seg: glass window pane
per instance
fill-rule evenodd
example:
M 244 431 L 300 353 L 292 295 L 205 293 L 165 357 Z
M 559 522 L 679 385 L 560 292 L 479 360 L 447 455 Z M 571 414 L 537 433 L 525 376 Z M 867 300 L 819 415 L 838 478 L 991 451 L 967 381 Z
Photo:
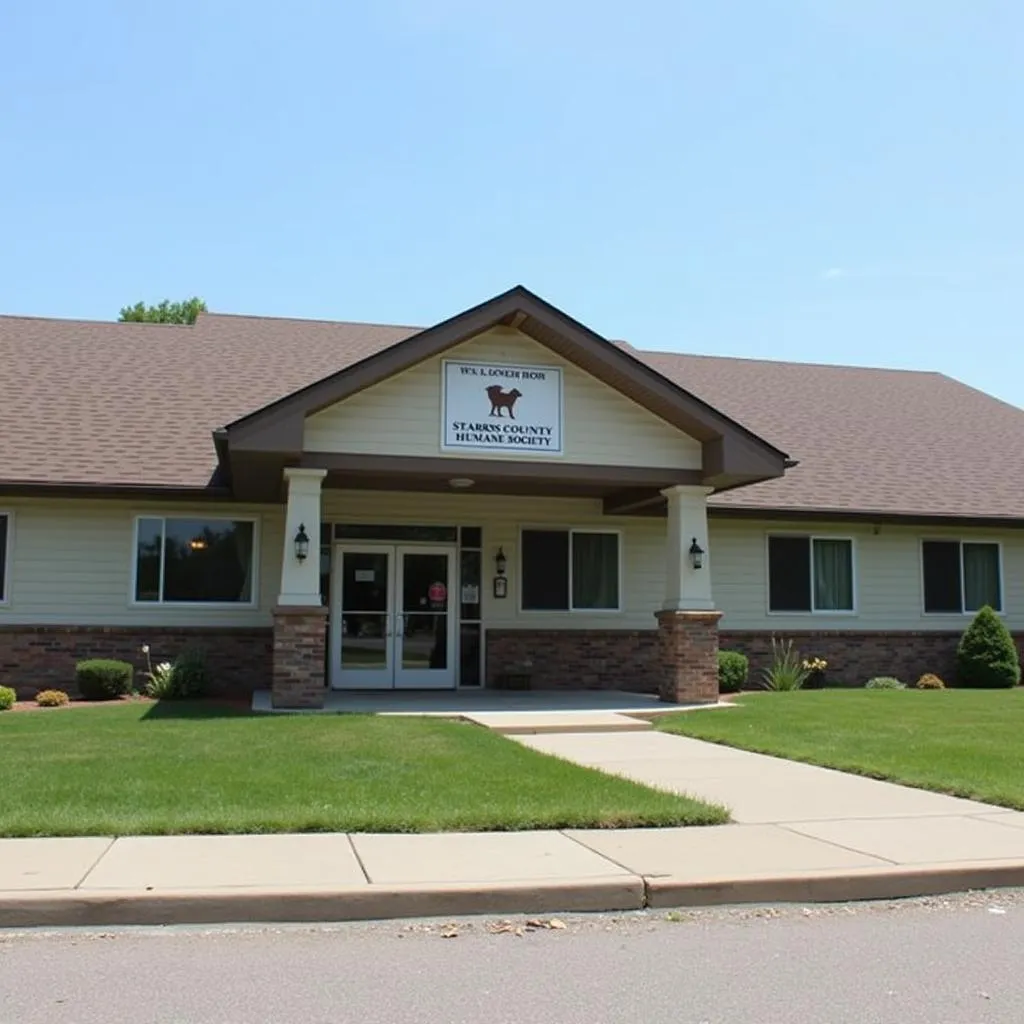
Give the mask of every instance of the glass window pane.
M 460 617 L 464 620 L 479 620 L 481 616 L 481 581 L 482 553 L 477 550 L 463 550 L 460 554 Z
M 810 561 L 810 542 L 808 537 L 786 537 L 776 536 L 769 538 L 769 609 L 774 612 L 811 612 Z
M 210 519 L 166 518 L 165 523 L 163 600 L 172 602 L 249 603 L 252 598 L 254 555 L 254 526 L 253 522 Z
M 924 601 L 925 613 L 961 612 L 960 544 L 955 541 L 926 541 L 922 545 L 924 588 Z
M 7 545 L 9 525 L 8 516 L 4 515 L 0 517 L 0 600 L 5 600 L 7 595 L 6 564 Z
M 480 548 L 482 545 L 482 529 L 479 527 L 462 527 L 460 531 L 460 543 L 463 548 Z
M 997 543 L 964 543 L 963 549 L 964 593 L 965 611 L 975 612 L 986 604 L 997 611 L 1001 610 L 999 550 Z
M 392 525 L 386 524 L 342 524 L 334 524 L 334 538 L 340 540 L 407 541 L 429 543 L 456 543 L 458 529 L 453 526 Z
M 481 663 L 481 636 L 482 626 L 478 624 L 464 624 L 460 628 L 460 649 L 459 653 L 460 669 L 459 684 L 465 687 L 482 685 Z
M 815 610 L 826 611 L 852 611 L 854 606 L 853 581 L 852 543 L 847 540 L 817 539 L 813 541 L 814 563 L 814 598 Z
M 572 537 L 572 605 L 574 609 L 617 609 L 619 605 L 619 570 L 618 535 L 609 533 L 573 532 Z
M 447 554 L 407 552 L 402 555 L 402 596 L 401 610 L 406 613 L 419 612 L 446 612 L 449 606 L 449 584 L 448 573 L 449 559 Z
M 569 531 L 524 530 L 521 536 L 521 571 L 522 607 L 527 610 L 569 610 Z
M 321 545 L 320 550 L 320 588 L 321 602 L 323 606 L 330 607 L 331 563 L 332 544 L 326 543 Z
M 387 613 L 389 609 L 389 554 L 385 552 L 370 552 L 348 551 L 341 553 L 341 604 L 344 612 L 368 612 Z
M 160 601 L 160 569 L 163 529 L 162 519 L 145 518 L 137 521 L 136 579 L 135 592 L 135 601 Z

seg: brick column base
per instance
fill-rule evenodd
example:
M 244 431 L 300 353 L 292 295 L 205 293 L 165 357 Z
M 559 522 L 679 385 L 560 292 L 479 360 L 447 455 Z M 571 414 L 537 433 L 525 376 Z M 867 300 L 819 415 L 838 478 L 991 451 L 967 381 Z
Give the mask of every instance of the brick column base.
M 272 705 L 276 708 L 318 708 L 324 706 L 325 690 L 326 618 L 328 609 L 318 606 L 278 606 L 273 611 Z
M 722 613 L 717 611 L 684 611 L 667 610 L 656 613 L 659 630 L 660 673 L 659 696 L 662 701 L 676 703 L 712 703 L 718 701 L 718 622 Z

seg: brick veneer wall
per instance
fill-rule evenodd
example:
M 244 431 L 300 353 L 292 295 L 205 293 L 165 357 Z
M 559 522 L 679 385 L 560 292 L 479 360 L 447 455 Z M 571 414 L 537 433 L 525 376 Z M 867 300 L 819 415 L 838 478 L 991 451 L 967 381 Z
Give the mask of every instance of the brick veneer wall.
M 495 686 L 500 673 L 509 667 L 528 659 L 532 662 L 532 689 L 614 689 L 648 693 L 658 693 L 660 674 L 658 631 L 652 630 L 522 630 L 490 629 L 486 630 L 486 678 L 488 686 Z
M 803 631 L 780 631 L 774 635 L 781 641 L 791 641 L 802 657 L 824 657 L 828 662 L 827 683 L 859 686 L 876 676 L 894 676 L 912 685 L 925 672 L 935 673 L 950 685 L 955 678 L 955 653 L 962 631 L 873 632 Z M 750 660 L 750 680 L 753 685 L 771 661 L 771 632 L 722 630 L 719 636 L 720 649 L 736 650 L 746 654 Z M 1024 659 L 1024 632 L 1013 635 L 1019 651 Z
M 75 694 L 75 663 L 85 658 L 114 658 L 130 662 L 140 674 L 146 667 L 141 645 L 149 644 L 153 663 L 171 660 L 185 648 L 194 647 L 204 650 L 211 673 L 213 692 L 217 695 L 246 695 L 257 689 L 269 688 L 271 681 L 272 633 L 271 628 L 178 627 L 20 626 L 0 624 L 0 685 L 12 686 L 22 699 L 31 698 L 39 689 L 56 688 Z M 137 675 L 137 684 L 141 688 L 144 679 Z
M 274 609 L 272 684 L 272 703 L 275 708 L 317 708 L 323 706 L 325 699 L 327 609 L 322 607 L 282 606 Z
M 495 686 L 498 674 L 507 666 L 529 659 L 533 662 L 532 687 L 536 689 L 620 689 L 634 692 L 657 693 L 662 676 L 659 632 L 652 630 L 587 630 L 489 629 L 486 634 L 486 685 Z M 961 632 L 920 631 L 909 632 L 778 631 L 774 634 L 779 640 L 791 640 L 803 657 L 820 656 L 829 660 L 828 683 L 858 686 L 877 675 L 894 675 L 910 684 L 925 672 L 934 672 L 950 684 L 954 679 L 954 655 Z M 771 632 L 719 630 L 718 649 L 739 650 L 750 658 L 750 684 L 755 685 L 771 659 Z M 1024 663 L 1024 632 L 1014 635 Z
M 660 673 L 659 695 L 663 701 L 675 703 L 714 703 L 718 697 L 718 623 L 722 613 L 715 611 L 662 611 L 657 614 L 660 645 Z

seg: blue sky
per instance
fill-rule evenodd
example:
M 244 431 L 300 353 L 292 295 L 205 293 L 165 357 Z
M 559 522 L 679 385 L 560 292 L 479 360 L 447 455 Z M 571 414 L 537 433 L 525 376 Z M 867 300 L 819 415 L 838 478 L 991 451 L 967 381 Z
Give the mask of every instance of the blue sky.
M 1024 6 L 1017 0 L 635 0 L 627 4 L 590 0 L 415 0 L 169 3 L 40 1 L 0 8 L 0 312 L 111 319 L 123 303 L 200 294 L 218 311 L 428 324 L 521 282 L 602 333 L 647 347 L 715 354 L 937 369 L 1024 406 Z

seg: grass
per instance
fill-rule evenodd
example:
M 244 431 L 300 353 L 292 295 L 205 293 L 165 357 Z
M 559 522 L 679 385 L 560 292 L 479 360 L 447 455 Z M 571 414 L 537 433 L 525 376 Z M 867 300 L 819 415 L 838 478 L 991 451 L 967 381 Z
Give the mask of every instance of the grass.
M 535 828 L 655 826 L 714 824 L 728 819 L 724 809 L 643 786 L 538 753 L 477 726 L 426 718 L 358 716 L 262 716 L 199 704 L 124 704 L 109 706 L 0 714 L 0 836 L 359 831 L 511 830 Z
M 955 690 L 940 691 L 828 690 L 744 695 L 737 700 L 738 708 L 667 716 L 657 719 L 657 727 L 674 733 L 923 788 L 1024 810 L 1024 757 L 1021 753 L 1021 738 L 1024 731 L 1024 689 L 981 691 Z

